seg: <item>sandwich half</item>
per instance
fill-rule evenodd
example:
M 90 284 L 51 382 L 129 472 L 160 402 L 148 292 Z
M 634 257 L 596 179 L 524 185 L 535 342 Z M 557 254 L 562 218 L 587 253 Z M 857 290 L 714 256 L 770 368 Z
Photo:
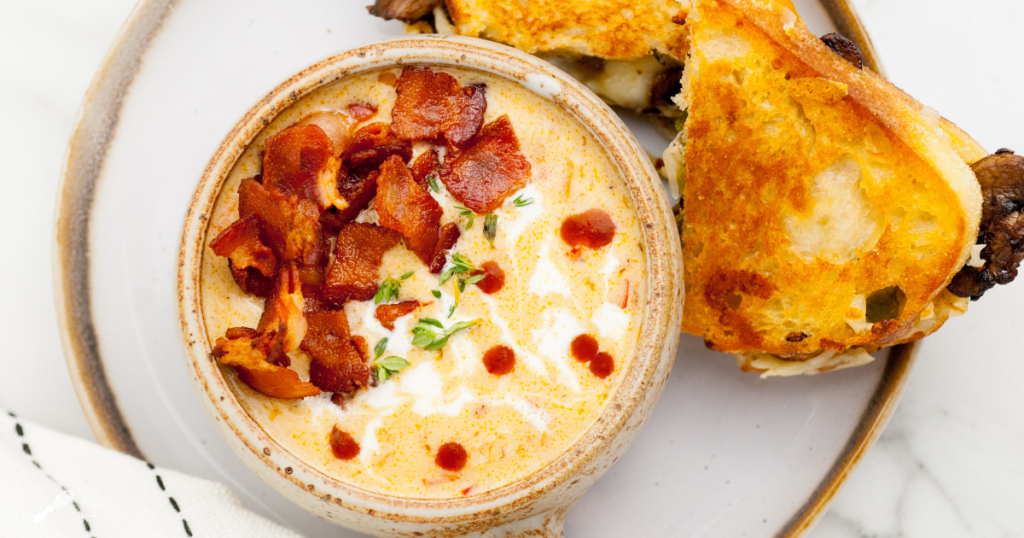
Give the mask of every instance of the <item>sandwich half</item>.
M 611 104 L 637 111 L 658 112 L 661 117 L 675 118 L 679 112 L 668 99 L 678 91 L 682 63 L 687 51 L 686 29 L 671 20 L 679 11 L 677 0 L 653 0 L 642 2 L 626 0 L 537 0 L 512 2 L 501 0 L 377 0 L 369 13 L 387 19 L 400 19 L 408 23 L 410 32 L 457 34 L 496 41 L 542 57 L 560 67 Z
M 683 330 L 703 338 L 709 348 L 735 354 L 741 369 L 769 375 L 813 374 L 871 362 L 870 352 L 931 334 L 994 285 L 1011 282 L 1024 255 L 1024 159 L 1005 149 L 991 155 L 960 129 L 865 67 L 855 44 L 833 33 L 820 39 L 807 30 L 790 0 L 655 0 L 648 2 L 578 0 L 515 2 L 492 0 L 377 0 L 370 13 L 406 21 L 410 31 L 452 33 L 500 41 L 554 62 L 612 104 L 652 114 L 677 133 L 658 166 L 674 196 L 681 198 L 677 213 L 684 253 L 686 289 Z
M 681 193 L 680 231 L 683 244 L 686 296 L 683 330 L 703 338 L 710 349 L 736 353 L 741 369 L 773 375 L 816 373 L 870 362 L 869 353 L 882 347 L 915 340 L 937 330 L 948 318 L 965 313 L 968 300 L 946 289 L 953 278 L 982 249 L 977 246 L 982 215 L 982 189 L 971 166 L 987 155 L 980 146 L 952 124 L 861 65 L 855 46 L 839 37 L 823 40 L 810 33 L 788 3 L 765 0 L 695 0 L 683 13 L 691 44 L 680 94 L 674 99 L 687 116 L 681 132 L 665 154 L 666 167 Z

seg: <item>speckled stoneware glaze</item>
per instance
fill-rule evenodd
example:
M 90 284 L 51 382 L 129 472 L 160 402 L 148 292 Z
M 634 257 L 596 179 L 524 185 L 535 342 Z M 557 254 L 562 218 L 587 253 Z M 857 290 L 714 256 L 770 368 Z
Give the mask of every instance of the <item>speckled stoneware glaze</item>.
M 586 88 L 547 63 L 513 49 L 486 41 L 452 36 L 413 37 L 380 42 L 345 52 L 307 68 L 271 92 L 246 114 L 220 146 L 199 182 L 185 223 L 178 263 L 178 305 L 184 357 L 193 383 L 206 410 L 223 437 L 250 469 L 289 499 L 310 512 L 335 523 L 377 536 L 561 536 L 563 519 L 570 508 L 631 444 L 652 410 L 668 377 L 677 348 L 683 296 L 680 246 L 667 199 L 648 157 L 617 116 Z M 278 445 L 248 415 L 229 388 L 211 352 L 200 307 L 199 275 L 206 244 L 207 221 L 222 185 L 241 153 L 273 118 L 313 90 L 343 78 L 376 69 L 403 65 L 440 65 L 476 69 L 515 81 L 567 111 L 591 132 L 619 170 L 641 222 L 647 263 L 648 294 L 636 356 L 595 423 L 562 454 L 528 477 L 480 495 L 451 500 L 405 499 L 372 493 L 345 484 L 311 467 Z

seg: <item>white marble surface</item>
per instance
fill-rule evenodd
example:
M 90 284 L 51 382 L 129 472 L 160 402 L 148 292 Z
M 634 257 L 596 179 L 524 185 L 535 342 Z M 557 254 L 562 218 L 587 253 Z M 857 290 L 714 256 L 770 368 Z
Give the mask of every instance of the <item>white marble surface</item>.
M 902 403 L 885 433 L 840 492 L 811 537 L 955 537 L 1024 536 L 1024 390 L 1024 355 L 1017 345 L 1024 341 L 1023 314 L 985 323 L 959 318 L 926 342 Z M 30 1 L 0 0 L 0 163 L 0 300 L 0 340 L 6 344 L 0 381 L 0 406 L 52 428 L 93 439 L 70 384 L 61 349 L 53 306 L 52 273 L 53 208 L 61 163 L 78 105 L 102 57 L 134 2 L 130 0 L 36 0 Z M 991 150 L 1004 146 L 1024 151 L 1024 110 L 1019 93 L 1024 84 L 1024 35 L 1017 26 L 1024 17 L 1024 3 L 1019 0 L 855 0 L 891 80 L 965 129 Z M 972 311 L 1024 312 L 1024 284 L 1019 283 L 976 304 Z M 998 342 L 979 351 L 970 341 Z

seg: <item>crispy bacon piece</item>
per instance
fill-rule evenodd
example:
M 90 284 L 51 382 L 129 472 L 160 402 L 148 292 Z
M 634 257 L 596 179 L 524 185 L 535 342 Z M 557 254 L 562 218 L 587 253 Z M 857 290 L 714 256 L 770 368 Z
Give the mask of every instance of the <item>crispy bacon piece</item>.
M 410 166 L 411 171 L 416 182 L 425 188 L 429 188 L 429 184 L 427 177 L 432 173 L 439 174 L 441 166 L 438 154 L 433 148 L 420 154 L 413 162 Z
M 313 266 L 318 262 L 321 250 L 321 229 L 318 221 L 320 214 L 317 204 L 294 196 L 287 197 L 278 192 L 269 189 L 252 179 L 244 179 L 239 188 L 239 214 L 242 219 L 255 215 L 260 221 L 260 239 L 273 250 L 281 264 L 294 260 L 300 260 L 303 264 Z
M 348 207 L 342 210 L 328 211 L 323 214 L 320 219 L 321 224 L 333 232 L 337 232 L 346 223 L 355 219 L 361 211 L 367 207 L 376 194 L 379 170 L 368 171 L 350 172 L 338 183 L 339 190 L 348 203 Z
M 327 281 L 323 288 L 324 299 L 331 304 L 340 305 L 349 300 L 369 300 L 373 298 L 378 288 L 379 276 L 379 268 L 386 252 L 397 245 L 401 239 L 400 235 L 391 230 L 370 223 L 348 223 L 339 232 L 335 247 L 335 259 L 328 273 Z
M 361 122 L 371 117 L 377 113 L 377 107 L 371 104 L 355 102 L 348 105 L 348 111 L 352 117 Z
M 410 171 L 397 156 L 393 156 L 382 165 L 374 207 L 378 214 L 379 224 L 401 234 L 407 248 L 413 252 L 426 264 L 431 264 L 437 242 L 443 210 L 424 187 L 416 183 Z
M 441 174 L 441 179 L 453 196 L 469 209 L 479 214 L 489 213 L 500 206 L 506 197 L 525 186 L 531 170 L 530 164 L 520 151 L 519 142 L 506 114 L 485 126 L 467 148 L 446 159 Z
M 452 221 L 441 226 L 438 239 L 433 256 L 429 265 L 429 269 L 432 274 L 436 274 L 440 273 L 444 266 L 449 252 L 453 247 L 460 237 L 461 233 L 458 228 L 457 224 Z
M 264 276 L 256 269 L 251 267 L 246 269 L 237 269 L 229 258 L 229 268 L 235 281 L 244 293 L 250 293 L 259 297 L 265 298 L 269 296 L 273 285 L 272 279 Z
M 361 169 L 370 170 L 379 168 L 391 155 L 399 155 L 404 163 L 412 157 L 412 151 L 411 142 L 399 138 L 393 133 L 391 123 L 377 122 L 365 126 L 356 131 L 351 143 L 344 153 L 344 161 L 350 169 Z
M 307 318 L 309 328 L 301 344 L 301 349 L 309 353 L 312 359 L 310 366 L 310 381 L 323 392 L 350 392 L 361 386 L 366 386 L 370 377 L 370 371 L 359 352 L 353 344 L 348 322 L 343 309 L 317 312 L 309 314 Z
M 277 271 L 278 265 L 277 259 L 272 250 L 260 241 L 260 229 L 258 220 L 254 215 L 236 221 L 223 230 L 210 244 L 210 248 L 216 255 L 229 258 L 233 267 L 239 271 L 252 268 L 258 271 L 264 277 L 273 277 Z
M 321 128 L 332 143 L 332 156 L 340 157 L 351 141 L 353 136 L 352 130 L 357 120 L 363 120 L 355 114 L 347 115 L 337 110 L 315 112 L 305 117 L 293 126 L 297 127 L 315 125 Z M 351 105 L 348 111 L 352 112 Z
M 369 344 L 364 336 L 354 335 L 351 339 L 352 343 L 364 361 L 368 363 L 371 359 Z
M 394 322 L 398 319 L 413 312 L 423 306 L 417 301 L 413 300 L 392 304 L 382 304 L 376 307 L 374 315 L 381 324 L 383 326 L 389 330 L 394 330 Z
M 461 147 L 480 130 L 486 106 L 485 86 L 481 84 L 462 87 L 452 75 L 423 68 L 406 67 L 397 81 L 396 91 L 397 96 L 392 113 L 393 130 L 403 140 L 426 140 L 440 142 L 442 138 L 454 146 Z
M 298 398 L 319 394 L 319 390 L 312 384 L 302 381 L 295 372 L 287 368 L 291 361 L 285 353 L 297 350 L 307 331 L 307 324 L 302 312 L 304 302 L 300 286 L 298 271 L 294 263 L 281 270 L 266 302 L 264 312 L 256 329 L 240 327 L 228 329 L 224 338 L 218 339 L 213 353 L 223 364 L 235 367 L 241 380 L 256 391 L 268 396 L 282 398 Z
M 341 166 L 341 160 L 333 155 L 334 143 L 320 126 L 313 124 L 301 125 L 297 124 L 282 131 L 267 139 L 263 160 L 263 185 L 270 190 L 276 190 L 287 196 L 294 195 L 317 203 L 321 211 L 330 207 L 344 208 L 348 205 L 338 192 L 337 181 Z
M 270 356 L 272 357 L 279 352 L 286 353 L 297 350 L 307 330 L 307 324 L 303 313 L 304 303 L 298 267 L 293 263 L 280 271 L 270 295 L 265 302 L 264 310 L 256 330 L 262 336 L 270 336 L 273 342 Z
M 255 331 L 247 329 L 253 333 L 246 334 L 239 328 L 228 330 L 225 338 L 219 338 L 213 352 L 214 356 L 219 358 L 221 363 L 235 368 L 241 381 L 258 392 L 270 397 L 292 399 L 318 395 L 320 391 L 315 385 L 301 380 L 296 372 L 287 368 L 267 362 L 267 346 L 263 339 L 255 336 Z

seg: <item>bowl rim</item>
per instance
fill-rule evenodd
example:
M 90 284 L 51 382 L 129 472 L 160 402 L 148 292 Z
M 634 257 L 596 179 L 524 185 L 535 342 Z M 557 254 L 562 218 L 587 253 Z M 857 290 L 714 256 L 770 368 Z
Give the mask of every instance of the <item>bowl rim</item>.
M 203 174 L 193 196 L 181 238 L 177 271 L 179 328 L 185 350 L 185 361 L 204 407 L 232 448 L 238 450 L 224 427 L 270 470 L 299 488 L 338 506 L 389 520 L 423 522 L 428 509 L 431 521 L 457 522 L 478 517 L 481 511 L 512 511 L 539 498 L 595 464 L 619 436 L 635 411 L 646 417 L 665 383 L 674 358 L 682 309 L 682 257 L 669 204 L 652 164 L 624 124 L 600 99 L 568 75 L 537 58 L 493 42 L 458 36 L 421 35 L 393 38 L 347 50 L 304 69 L 270 92 L 250 109 L 223 140 Z M 523 478 L 477 495 L 460 498 L 407 498 L 372 492 L 331 477 L 302 460 L 274 440 L 246 412 L 228 386 L 215 359 L 211 359 L 201 304 L 200 272 L 207 243 L 208 219 L 229 173 L 250 144 L 272 120 L 310 92 L 340 79 L 382 69 L 412 65 L 430 65 L 481 71 L 522 84 L 528 90 L 556 103 L 592 134 L 618 169 L 640 219 L 647 270 L 647 295 L 637 349 L 619 383 L 594 422 L 557 457 Z M 612 450 L 625 451 L 628 441 Z

